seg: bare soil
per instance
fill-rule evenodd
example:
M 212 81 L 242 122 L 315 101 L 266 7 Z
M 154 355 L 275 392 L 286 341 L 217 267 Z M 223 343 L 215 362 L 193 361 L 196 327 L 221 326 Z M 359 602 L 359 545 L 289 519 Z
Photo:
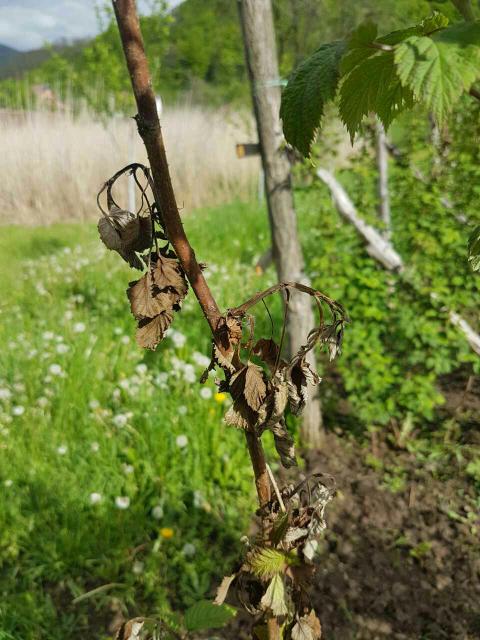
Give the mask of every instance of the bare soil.
M 328 529 L 321 544 L 317 572 L 312 585 L 312 602 L 321 620 L 324 640 L 480 640 L 480 516 L 474 487 L 456 473 L 440 478 L 438 469 L 424 468 L 416 457 L 403 450 L 395 450 L 383 443 L 375 442 L 375 458 L 383 463 L 382 469 L 373 469 L 367 455 L 372 452 L 352 440 L 329 434 L 323 451 L 307 453 L 307 472 L 322 470 L 336 477 L 338 493 L 328 512 Z M 241 616 L 228 632 L 223 630 L 221 638 L 251 638 L 248 621 Z M 389 487 L 392 474 L 402 481 Z

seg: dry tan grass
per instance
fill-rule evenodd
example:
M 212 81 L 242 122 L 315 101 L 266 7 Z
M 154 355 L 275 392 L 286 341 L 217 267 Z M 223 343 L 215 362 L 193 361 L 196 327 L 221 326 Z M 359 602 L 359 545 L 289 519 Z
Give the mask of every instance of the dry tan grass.
M 117 170 L 132 161 L 147 162 L 143 146 L 136 133 L 133 120 L 120 117 L 103 122 L 87 113 L 74 117 L 70 112 L 58 113 L 41 112 L 15 113 L 5 111 L 0 113 L 0 224 L 13 223 L 31 225 L 65 221 L 94 220 L 98 215 L 95 198 L 100 185 Z M 234 143 L 247 141 L 253 135 L 251 118 L 223 110 L 211 111 L 189 106 L 178 106 L 165 110 L 162 123 L 171 170 L 179 204 L 187 214 L 193 208 L 253 197 L 258 179 L 259 164 L 257 158 L 237 160 Z

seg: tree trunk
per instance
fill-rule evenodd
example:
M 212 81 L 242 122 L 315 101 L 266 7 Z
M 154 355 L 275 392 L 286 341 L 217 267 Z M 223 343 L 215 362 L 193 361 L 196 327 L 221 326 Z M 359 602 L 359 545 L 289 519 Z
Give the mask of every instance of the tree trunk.
M 291 165 L 283 148 L 284 140 L 279 115 L 281 97 L 279 83 L 279 74 L 271 0 L 238 0 L 247 67 L 249 76 L 265 177 L 265 184 L 274 260 L 279 281 L 294 281 L 310 284 L 304 273 L 303 256 L 298 236 L 291 181 Z M 291 297 L 287 319 L 288 348 L 291 355 L 295 353 L 304 342 L 309 331 L 313 328 L 315 321 L 310 302 L 307 296 L 294 292 Z M 323 433 L 320 400 L 312 386 L 303 419 L 302 432 L 303 441 L 312 446 L 321 446 Z M 309 355 L 309 362 L 315 367 L 313 351 Z
M 378 204 L 380 217 L 385 226 L 384 236 L 388 241 L 391 237 L 392 232 L 391 225 L 391 216 L 388 183 L 388 151 L 385 130 L 383 124 L 377 119 L 376 128 L 376 150 L 378 173 Z

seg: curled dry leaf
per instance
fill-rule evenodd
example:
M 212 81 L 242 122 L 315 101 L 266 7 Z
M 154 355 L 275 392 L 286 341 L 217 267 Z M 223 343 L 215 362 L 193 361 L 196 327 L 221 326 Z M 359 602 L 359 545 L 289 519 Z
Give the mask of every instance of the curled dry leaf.
M 126 210 L 121 209 L 116 205 L 110 202 L 108 215 L 104 214 L 98 223 L 98 228 L 101 240 L 108 249 L 117 251 L 122 258 L 131 266 L 138 269 L 142 269 L 142 262 L 136 252 L 141 252 L 149 248 L 152 242 L 152 222 L 150 217 L 138 216 L 133 213 Z
M 285 585 L 282 576 L 279 574 L 275 574 L 272 579 L 260 603 L 263 610 L 271 610 L 274 616 L 284 616 L 288 615 L 290 607 L 289 606 L 289 600 L 288 595 L 285 589 Z
M 147 349 L 155 350 L 159 343 L 163 338 L 173 319 L 173 310 L 167 310 L 152 318 L 147 318 L 140 320 L 138 326 L 136 334 L 136 339 L 139 346 Z
M 188 285 L 183 271 L 179 263 L 178 259 L 155 254 L 153 254 L 151 259 L 155 261 L 152 273 L 154 288 L 160 291 L 169 291 L 173 292 L 178 296 L 179 300 L 183 299 L 186 295 L 188 290 Z
M 188 290 L 188 286 L 183 272 L 177 260 L 153 253 L 151 257 L 151 264 L 147 272 L 138 280 L 130 283 L 127 293 L 130 302 L 132 314 L 139 322 L 136 337 L 138 344 L 144 348 L 155 349 L 173 320 L 173 313 L 180 308 L 181 303 Z
M 291 635 L 292 640 L 321 640 L 322 632 L 320 621 L 312 609 L 309 614 L 301 617 L 292 628 Z
M 295 454 L 294 440 L 287 430 L 284 418 L 283 418 L 270 428 L 273 434 L 275 447 L 280 457 L 281 463 L 285 468 L 289 468 L 293 466 L 297 466 L 297 462 Z
M 254 429 L 258 419 L 259 411 L 265 401 L 267 386 L 265 381 L 263 369 L 249 361 L 246 366 L 244 366 L 231 377 L 230 382 L 230 392 L 233 400 L 233 404 L 230 408 L 225 417 L 225 421 L 232 426 L 250 431 Z
M 153 290 L 154 283 L 151 270 L 148 270 L 139 280 L 131 282 L 127 291 L 127 295 L 130 301 L 131 311 L 134 316 L 138 321 L 147 318 L 152 318 L 164 311 L 172 309 L 175 299 L 174 295 L 170 292 L 160 292 L 154 295 Z
M 333 344 L 338 352 L 340 345 L 343 325 L 347 320 L 343 307 L 323 294 L 299 283 L 283 283 L 256 294 L 237 308 L 229 310 L 220 323 L 216 334 L 211 363 L 202 377 L 202 382 L 206 381 L 209 371 L 218 365 L 225 372 L 225 388 L 229 390 L 234 402 L 225 415 L 225 422 L 240 429 L 255 430 L 259 436 L 268 428 L 274 435 L 275 444 L 283 465 L 289 467 L 296 464 L 293 440 L 287 431 L 284 416 L 288 405 L 293 415 L 299 415 L 305 407 L 309 385 L 317 385 L 321 380 L 317 373 L 311 368 L 307 360 L 308 353 L 320 342 L 327 345 L 331 354 Z M 288 363 L 280 358 L 280 346 L 271 338 L 257 340 L 252 349 L 253 354 L 261 360 L 270 374 L 270 379 L 262 368 L 248 361 L 245 365 L 240 358 L 240 344 L 242 333 L 242 320 L 246 317 L 248 309 L 274 292 L 296 289 L 313 297 L 317 304 L 320 320 L 318 326 L 313 328 L 308 335 L 306 341 Z M 331 325 L 325 325 L 322 303 L 328 307 L 332 316 Z M 246 346 L 249 350 L 253 342 L 254 323 L 253 318 L 250 323 L 250 336 Z
M 144 625 L 144 618 L 134 618 L 122 624 L 115 637 L 115 640 L 139 640 L 142 629 Z

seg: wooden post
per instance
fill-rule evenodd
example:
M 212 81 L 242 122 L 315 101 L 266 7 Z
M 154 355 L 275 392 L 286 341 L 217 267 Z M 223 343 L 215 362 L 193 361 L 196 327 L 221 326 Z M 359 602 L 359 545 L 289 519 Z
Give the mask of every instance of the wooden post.
M 384 236 L 388 241 L 391 237 L 392 232 L 391 225 L 391 217 L 389 193 L 388 182 L 388 152 L 386 136 L 384 127 L 380 120 L 377 120 L 376 127 L 376 151 L 378 174 L 378 205 L 380 217 L 385 226 Z
M 256 119 L 264 173 L 268 212 L 272 239 L 273 256 L 279 281 L 295 281 L 310 284 L 304 273 L 304 261 L 298 236 L 291 181 L 291 166 L 284 148 L 284 141 L 279 114 L 281 97 L 276 45 L 271 0 L 238 0 L 239 11 L 242 28 L 246 62 L 251 88 L 254 111 Z M 309 331 L 315 324 L 310 302 L 307 297 L 295 292 L 291 297 L 287 322 L 287 331 L 290 354 L 294 354 L 304 342 Z M 309 400 L 305 409 L 302 428 L 302 441 L 312 446 L 321 446 L 323 433 L 320 401 L 317 393 L 310 387 Z M 312 350 L 308 356 L 315 369 L 315 356 Z

